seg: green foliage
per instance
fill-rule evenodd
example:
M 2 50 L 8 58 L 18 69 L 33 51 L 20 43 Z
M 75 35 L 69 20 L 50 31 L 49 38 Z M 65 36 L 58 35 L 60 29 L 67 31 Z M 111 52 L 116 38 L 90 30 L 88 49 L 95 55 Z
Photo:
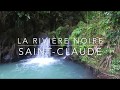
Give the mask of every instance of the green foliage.
M 112 54 L 114 50 L 114 48 L 102 48 L 102 52 L 101 50 L 102 54 L 101 52 L 102 56 L 106 56 Z
M 64 27 L 61 26 L 57 28 L 56 31 L 56 37 L 59 38 L 65 37 L 65 35 L 63 33 L 66 31 Z M 62 36 L 61 37 L 61 35 L 62 35 Z
M 120 11 L 112 11 L 110 12 L 111 16 L 111 24 L 112 24 L 114 29 L 118 29 L 119 28 L 120 30 L 120 23 L 119 25 L 120 21 Z
M 107 33 L 107 40 L 109 40 L 111 45 L 113 46 L 114 45 L 119 44 L 120 38 L 120 30 L 112 30 L 108 32 Z
M 109 71 L 110 73 L 115 74 L 119 74 L 120 72 L 120 57 L 116 57 L 118 58 L 115 58 L 112 60 L 111 67 Z
M 70 30 L 69 27 L 70 26 L 64 26 L 66 27 L 61 26 L 57 28 L 56 31 L 56 38 L 62 38 L 62 44 L 58 42 L 58 44 L 62 45 L 60 46 L 65 46 L 64 39 L 69 37 L 69 34 L 68 34 Z
M 93 58 L 92 58 L 87 55 L 83 55 L 85 56 L 80 56 L 80 58 L 79 58 L 81 62 L 87 63 L 89 65 L 93 67 L 97 67 L 97 61 Z
M 85 16 L 87 23 L 80 21 L 75 28 L 74 28 L 72 33 L 70 37 L 69 37 L 72 42 L 72 45 L 75 37 L 76 38 L 92 38 L 96 37 L 103 38 L 104 41 L 102 47 L 101 52 L 102 50 L 102 55 L 100 56 L 93 55 L 92 57 L 86 56 L 88 55 L 82 56 L 80 56 L 80 60 L 83 62 L 85 62 L 90 65 L 94 65 L 94 67 L 98 67 L 95 65 L 99 65 L 99 64 L 101 61 L 106 63 L 107 65 L 109 62 L 111 66 L 110 68 L 110 72 L 115 73 L 115 72 L 119 72 L 120 67 L 120 63 L 118 62 L 120 59 L 119 57 L 119 59 L 114 56 L 116 55 L 115 50 L 116 46 L 120 47 L 120 24 L 119 26 L 120 18 L 120 12 L 116 11 L 112 11 L 106 12 L 108 11 L 102 12 L 97 11 L 95 12 L 87 12 L 85 15 Z M 86 44 L 80 44 L 78 45 L 80 46 L 75 46 L 79 44 L 77 44 L 73 45 L 74 49 L 75 47 L 79 52 L 79 48 L 91 48 L 89 47 L 93 48 L 95 45 L 88 44 L 84 45 Z M 110 55 L 111 55 L 113 55 L 111 56 L 115 58 L 113 60 L 111 57 L 109 60 L 105 58 Z M 112 63 L 111 64 L 110 61 L 112 59 Z
M 53 32 L 47 32 L 49 37 L 51 38 L 55 38 L 56 36 L 56 31 L 51 31 Z

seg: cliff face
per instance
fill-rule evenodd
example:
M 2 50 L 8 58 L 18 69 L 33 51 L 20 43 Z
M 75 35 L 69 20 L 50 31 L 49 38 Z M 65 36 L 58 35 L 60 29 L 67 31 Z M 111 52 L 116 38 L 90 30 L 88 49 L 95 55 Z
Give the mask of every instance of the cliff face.
M 42 24 L 41 20 L 37 21 L 39 20 L 35 18 L 29 19 L 31 20 L 26 20 L 24 16 L 20 18 L 18 17 L 16 12 L 6 12 L 2 11 L 4 12 L 0 12 L 0 63 L 5 63 L 13 61 L 16 61 L 21 58 L 24 58 L 24 56 L 19 56 L 18 53 L 18 43 L 17 39 L 20 38 L 28 38 L 29 41 L 31 39 L 29 38 L 38 37 L 45 33 L 46 28 L 46 24 Z M 28 47 L 23 47 L 25 48 L 24 50 Z
M 18 46 L 17 39 L 20 38 L 27 38 L 29 40 L 34 37 L 42 37 L 47 34 L 49 37 L 49 32 L 50 34 L 53 31 L 55 31 L 56 34 L 56 30 L 58 27 L 67 25 L 72 26 L 78 23 L 79 19 L 78 18 L 82 17 L 81 19 L 83 19 L 83 16 L 82 12 L 72 12 L 65 11 L 61 12 L 57 11 L 28 11 L 1 11 L 0 14 L 0 63 L 4 63 L 8 62 L 15 61 L 21 58 L 24 58 L 24 56 L 19 56 L 18 53 Z M 23 47 L 25 48 L 24 50 L 28 47 Z M 77 17 L 78 16 L 80 17 Z
M 34 37 L 41 37 L 46 36 L 46 35 L 45 31 L 43 31 L 39 29 L 35 30 L 36 29 L 32 26 L 29 26 L 27 29 L 27 25 L 25 30 L 25 28 L 21 29 L 23 28 L 17 28 L 19 29 L 15 28 L 9 29 L 4 32 L 4 31 L 0 33 L 0 63 L 5 63 L 19 60 L 20 59 L 25 58 L 25 56 L 19 56 L 18 50 L 19 50 L 18 42 L 18 38 L 27 38 L 29 42 L 30 41 L 32 41 L 30 40 Z M 26 48 L 29 48 L 27 47 L 23 47 L 25 52 Z M 29 27 L 29 29 L 26 33 L 26 31 Z M 36 28 L 38 28 L 37 26 Z

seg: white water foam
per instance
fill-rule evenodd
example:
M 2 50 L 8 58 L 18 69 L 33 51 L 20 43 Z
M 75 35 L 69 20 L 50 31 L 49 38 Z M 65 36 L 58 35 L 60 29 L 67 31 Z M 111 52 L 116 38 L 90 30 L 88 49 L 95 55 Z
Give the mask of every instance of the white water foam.
M 42 49 L 43 53 L 36 54 L 38 55 L 34 58 L 27 59 L 26 62 L 22 63 L 25 65 L 34 64 L 41 66 L 50 65 L 55 63 L 59 61 L 51 57 L 51 50 L 49 49 L 50 47 L 50 42 L 49 38 L 45 38 L 44 40 L 43 38 L 43 42 L 39 45 L 38 49 L 39 47 L 41 51 Z
M 27 62 L 22 63 L 27 65 L 32 64 L 30 65 L 35 64 L 39 66 L 42 66 L 54 64 L 59 61 L 53 58 L 31 58 L 33 59 L 28 59 Z

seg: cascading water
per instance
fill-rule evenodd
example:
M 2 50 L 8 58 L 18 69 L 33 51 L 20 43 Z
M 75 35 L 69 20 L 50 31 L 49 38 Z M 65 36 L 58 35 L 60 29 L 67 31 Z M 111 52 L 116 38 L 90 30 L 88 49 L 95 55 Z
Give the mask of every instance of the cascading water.
M 54 64 L 54 63 L 59 61 L 57 60 L 56 60 L 52 57 L 51 56 L 51 49 L 49 48 L 51 48 L 50 44 L 50 40 L 47 36 L 47 38 L 43 39 L 43 42 L 39 45 L 38 49 L 39 47 L 40 52 L 38 52 L 36 57 L 28 60 L 25 64 L 38 64 L 40 66 L 49 65 L 50 64 Z
M 47 58 L 51 56 L 50 43 L 50 39 L 49 38 L 45 38 L 44 40 L 43 38 L 43 42 L 39 45 L 38 49 L 39 48 L 41 52 L 38 53 L 36 57 L 37 58 Z
M 38 79 L 74 79 L 89 78 L 93 78 L 93 76 L 89 69 L 88 70 L 85 66 L 77 64 L 67 60 L 59 59 L 61 58 L 55 59 L 52 57 L 51 56 L 51 50 L 49 48 L 51 47 L 50 42 L 51 41 L 47 38 L 45 38 L 41 44 L 40 44 L 38 48 L 40 49 L 42 53 L 37 53 L 36 57 L 35 58 L 31 58 L 26 60 L 27 59 L 22 60 L 19 62 L 12 63 L 1 65 L 0 66 L 0 80 L 1 78 L 15 79 L 35 79 L 33 78 Z M 71 49 L 71 45 L 69 42 L 67 46 L 68 50 L 68 56 L 70 53 Z
M 70 41 L 68 41 L 67 48 L 67 52 L 66 56 L 68 56 L 72 53 L 70 53 L 71 49 L 71 45 Z

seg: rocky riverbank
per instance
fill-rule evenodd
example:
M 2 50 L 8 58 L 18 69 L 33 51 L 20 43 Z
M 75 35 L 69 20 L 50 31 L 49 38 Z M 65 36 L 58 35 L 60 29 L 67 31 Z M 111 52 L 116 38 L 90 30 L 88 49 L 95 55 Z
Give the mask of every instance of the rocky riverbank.
M 75 63 L 86 65 L 84 66 L 93 72 L 92 73 L 95 77 L 95 79 L 120 79 L 120 76 L 118 75 L 113 75 L 106 72 L 101 71 L 98 69 L 96 69 L 96 68 L 89 65 L 83 62 L 81 62 L 81 61 L 76 59 L 72 56 L 68 56 L 64 57 L 64 60 L 69 60 L 74 62 Z

